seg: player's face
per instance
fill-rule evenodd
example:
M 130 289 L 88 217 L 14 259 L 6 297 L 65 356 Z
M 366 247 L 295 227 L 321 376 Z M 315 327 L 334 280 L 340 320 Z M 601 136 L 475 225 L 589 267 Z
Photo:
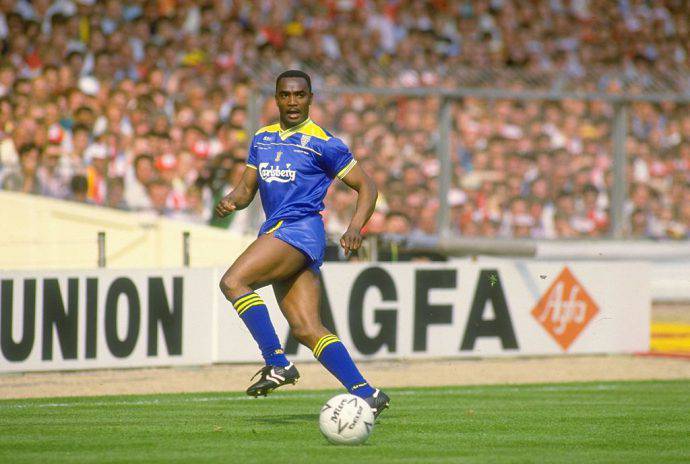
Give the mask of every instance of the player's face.
M 305 79 L 297 77 L 282 78 L 278 83 L 275 96 L 280 115 L 280 122 L 283 129 L 295 126 L 305 121 L 309 115 L 309 109 L 312 99 L 312 95 L 309 91 L 308 85 Z

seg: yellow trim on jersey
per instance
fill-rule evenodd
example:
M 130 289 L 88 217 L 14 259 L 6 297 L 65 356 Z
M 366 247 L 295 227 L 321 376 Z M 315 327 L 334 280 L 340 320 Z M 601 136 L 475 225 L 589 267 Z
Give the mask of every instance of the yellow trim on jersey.
M 267 231 L 266 230 L 265 234 L 269 234 L 277 230 L 283 224 L 283 220 L 280 220 L 276 225 Z
M 341 179 L 350 172 L 352 168 L 356 165 L 357 161 L 353 158 L 346 166 L 337 173 L 336 177 L 340 178 Z
M 252 168 L 256 170 L 258 168 L 254 165 L 249 163 L 246 163 L 246 166 L 250 168 Z
M 310 118 L 308 118 L 301 123 L 297 125 L 284 130 L 279 130 L 279 136 L 283 141 L 292 135 L 298 132 L 303 128 L 308 125 L 312 122 Z
M 298 125 L 282 130 L 279 123 L 265 126 L 258 130 L 255 134 L 256 135 L 263 133 L 273 133 L 277 132 L 283 141 L 292 135 L 299 133 L 327 141 L 331 138 L 324 130 L 309 118 Z
M 315 123 L 309 119 L 309 123 L 303 127 L 301 127 L 294 132 L 307 135 L 323 140 L 327 141 L 331 138 L 322 128 Z
M 268 125 L 261 128 L 254 134 L 256 135 L 266 132 L 279 132 L 281 131 L 279 122 L 274 124 Z
M 332 334 L 327 334 L 319 339 L 314 347 L 313 352 L 314 356 L 318 359 L 322 353 L 325 348 L 326 347 L 331 344 L 340 341 L 336 335 Z

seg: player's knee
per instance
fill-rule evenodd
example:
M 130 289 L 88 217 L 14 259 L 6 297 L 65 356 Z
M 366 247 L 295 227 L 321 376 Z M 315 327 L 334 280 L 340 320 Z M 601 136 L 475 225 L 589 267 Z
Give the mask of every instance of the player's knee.
M 309 340 L 309 336 L 311 332 L 305 327 L 292 327 L 292 333 L 296 340 L 303 345 L 308 345 Z
M 225 296 L 229 300 L 241 294 L 243 289 L 246 285 L 244 284 L 242 279 L 235 273 L 231 272 L 227 272 L 221 279 L 219 283 L 220 290 Z
M 291 327 L 292 333 L 296 340 L 307 347 L 311 347 L 314 343 L 319 338 L 319 334 L 323 332 L 323 328 L 319 326 L 301 325 L 295 325 Z

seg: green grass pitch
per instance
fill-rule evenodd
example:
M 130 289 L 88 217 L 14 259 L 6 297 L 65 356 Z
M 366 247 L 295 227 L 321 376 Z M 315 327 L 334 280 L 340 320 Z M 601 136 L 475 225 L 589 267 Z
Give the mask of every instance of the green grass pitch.
M 290 391 L 289 387 L 266 398 L 252 399 L 237 393 L 138 396 L 0 401 L 0 463 L 150 463 L 252 463 L 456 463 L 657 463 L 690 462 L 690 381 L 633 382 L 397 389 L 387 390 L 392 399 L 391 409 L 383 413 L 366 445 L 355 447 L 339 447 L 328 444 L 318 430 L 317 420 L 320 407 L 335 391 Z

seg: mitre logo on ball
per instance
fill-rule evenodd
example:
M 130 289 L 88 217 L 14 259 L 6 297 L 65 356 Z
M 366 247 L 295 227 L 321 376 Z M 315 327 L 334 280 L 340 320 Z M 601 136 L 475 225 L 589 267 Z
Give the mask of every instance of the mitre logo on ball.
M 350 445 L 360 444 L 367 440 L 373 428 L 375 418 L 371 407 L 363 399 L 351 394 L 339 394 L 332 398 L 322 407 L 319 419 L 320 430 L 327 440 L 333 444 Z

